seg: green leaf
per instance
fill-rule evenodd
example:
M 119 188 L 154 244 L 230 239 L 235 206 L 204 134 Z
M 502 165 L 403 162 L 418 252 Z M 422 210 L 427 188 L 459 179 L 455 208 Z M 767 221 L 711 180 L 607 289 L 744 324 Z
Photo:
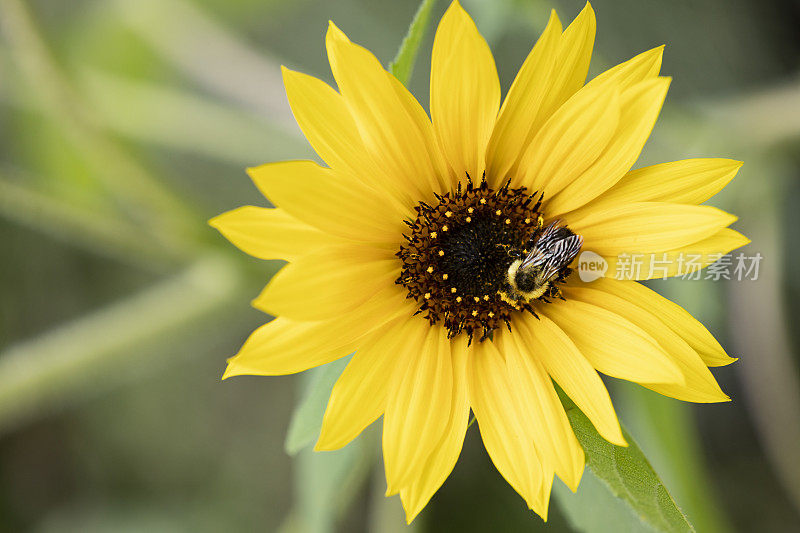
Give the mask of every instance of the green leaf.
M 402 42 L 395 58 L 391 64 L 390 69 L 393 75 L 406 86 L 412 72 L 422 39 L 430 22 L 430 15 L 437 0 L 422 0 L 407 33 Z
M 720 495 L 712 483 L 701 445 L 699 433 L 689 404 L 678 402 L 632 383 L 623 382 L 615 384 L 615 401 L 626 420 L 630 430 L 636 434 L 640 446 L 682 507 L 685 513 L 697 530 L 706 533 L 719 533 L 733 530 L 717 501 Z
M 349 361 L 349 356 L 308 371 L 304 376 L 307 380 L 302 399 L 293 414 L 285 442 L 285 449 L 288 454 L 294 455 L 307 446 L 318 437 L 322 423 L 323 417 L 333 386 Z
M 647 531 L 654 531 L 633 515 L 630 508 L 626 503 L 614 496 L 605 484 L 594 475 L 588 468 L 583 475 L 577 492 L 573 494 L 563 483 L 556 481 L 553 486 L 553 494 L 558 504 L 560 510 L 573 530 L 579 532 L 631 533 Z
M 599 435 L 590 421 L 560 389 L 559 394 L 576 435 L 587 454 L 587 471 L 576 496 L 557 489 L 555 493 L 561 507 L 575 528 L 587 532 L 649 531 L 674 532 L 693 532 L 694 528 L 680 509 L 630 434 L 622 427 L 623 434 L 629 445 L 625 447 L 616 446 L 608 442 Z M 601 494 L 593 480 L 594 476 L 611 494 L 627 505 L 621 506 L 608 504 L 608 498 Z M 627 517 L 622 509 L 628 511 Z
M 376 445 L 377 437 L 373 431 L 355 440 L 340 450 L 328 452 L 316 452 L 309 448 L 303 449 L 295 458 L 293 472 L 295 494 L 291 511 L 279 531 L 281 533 L 332 533 L 337 530 L 337 522 L 348 509 L 366 481 L 376 457 L 372 452 Z

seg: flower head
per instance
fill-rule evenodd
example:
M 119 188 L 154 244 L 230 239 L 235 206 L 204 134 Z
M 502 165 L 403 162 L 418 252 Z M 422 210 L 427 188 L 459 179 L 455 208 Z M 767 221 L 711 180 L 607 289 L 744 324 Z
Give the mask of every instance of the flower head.
M 343 446 L 383 415 L 383 449 L 389 495 L 399 493 L 410 522 L 449 475 L 459 455 L 472 409 L 491 460 L 531 508 L 545 519 L 554 474 L 575 491 L 584 467 L 584 456 L 553 385 L 554 380 L 611 443 L 626 445 L 607 390 L 597 372 L 636 382 L 665 395 L 692 402 L 728 401 L 707 367 L 733 362 L 707 330 L 682 308 L 636 282 L 614 279 L 616 257 L 633 252 L 673 258 L 685 252 L 699 253 L 704 264 L 748 241 L 728 227 L 736 218 L 703 203 L 733 178 L 741 163 L 722 159 L 691 159 L 631 171 L 660 111 L 670 80 L 659 75 L 662 47 L 646 51 L 585 83 L 595 32 L 595 16 L 589 4 L 564 31 L 555 12 L 503 100 L 492 54 L 470 18 L 456 1 L 448 8 L 435 34 L 430 81 L 430 119 L 414 97 L 365 49 L 353 43 L 332 23 L 325 40 L 338 91 L 310 76 L 284 69 L 285 87 L 298 124 L 327 167 L 308 161 L 275 162 L 249 170 L 255 184 L 278 208 L 241 207 L 210 222 L 239 247 L 258 258 L 289 260 L 253 304 L 278 318 L 256 330 L 229 364 L 224 377 L 245 374 L 274 375 L 296 373 L 356 352 L 333 389 L 316 449 L 329 451 Z M 571 269 L 580 249 L 593 251 L 613 264 L 603 279 L 583 284 Z M 653 276 L 642 270 L 633 279 Z

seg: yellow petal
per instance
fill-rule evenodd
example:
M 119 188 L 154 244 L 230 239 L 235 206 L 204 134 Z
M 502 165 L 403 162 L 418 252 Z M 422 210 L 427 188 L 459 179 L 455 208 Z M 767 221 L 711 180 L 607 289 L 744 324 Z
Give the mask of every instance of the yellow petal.
M 729 228 L 723 228 L 711 236 L 694 243 L 664 252 L 648 254 L 628 254 L 612 256 L 603 256 L 609 266 L 604 276 L 609 278 L 623 280 L 635 280 L 662 279 L 674 276 L 685 275 L 699 279 L 701 275 L 700 270 L 717 261 L 721 256 L 747 244 L 751 241 L 738 232 Z
M 584 209 L 604 209 L 616 204 L 647 201 L 658 201 L 691 204 L 699 204 L 709 199 L 727 185 L 737 173 L 743 163 L 728 159 L 710 159 L 690 159 L 649 166 L 629 172 L 616 184 L 588 205 Z
M 601 435 L 608 441 L 621 446 L 627 445 L 621 432 L 620 426 L 607 390 L 598 374 L 580 352 L 574 343 L 552 320 L 540 314 L 538 320 L 527 317 L 516 317 L 512 322 L 512 331 L 516 331 L 521 343 L 529 347 L 545 367 L 548 373 L 589 419 Z
M 603 193 L 621 179 L 636 161 L 651 132 L 660 111 L 670 83 L 670 78 L 656 78 L 641 82 L 623 92 L 621 98 L 621 112 L 618 128 L 603 152 L 591 166 L 573 181 L 569 183 L 557 194 L 547 202 L 548 215 L 554 217 L 577 208 Z
M 581 301 L 582 292 L 571 293 L 567 301 L 556 301 L 542 307 L 541 312 L 550 318 L 569 336 L 583 355 L 595 369 L 610 376 L 636 382 L 667 383 L 683 383 L 684 379 L 678 367 L 671 360 L 655 339 L 638 327 L 619 315 L 604 308 Z
M 414 306 L 406 302 L 403 294 L 395 285 L 384 289 L 358 308 L 331 320 L 310 322 L 295 321 L 284 317 L 277 318 L 254 331 L 237 354 L 229 360 L 223 379 L 237 375 L 282 375 L 296 373 L 330 362 L 355 351 L 363 337 L 399 315 L 409 315 L 414 312 Z
M 543 33 L 527 57 L 507 93 L 489 142 L 486 155 L 487 179 L 493 187 L 501 186 L 514 171 L 522 155 L 543 122 L 542 104 L 550 88 L 550 82 L 561 36 L 562 27 L 554 9 Z
M 603 279 L 591 284 L 591 288 L 601 290 L 615 295 L 646 309 L 656 316 L 668 327 L 677 334 L 697 352 L 707 366 L 724 366 L 737 360 L 728 356 L 722 347 L 708 330 L 684 308 L 645 286 L 634 281 L 620 281 L 608 279 Z
M 618 85 L 624 90 L 644 80 L 658 76 L 662 61 L 664 46 L 662 45 L 637 55 L 629 60 L 607 70 L 597 76 L 587 83 L 587 87 L 606 83 L 613 83 Z
M 553 75 L 550 81 L 549 93 L 542 106 L 544 116 L 550 115 L 564 103 L 584 85 L 592 54 L 596 30 L 596 24 L 595 13 L 588 1 L 584 8 L 570 25 L 566 28 L 559 41 L 559 47 Z
M 520 412 L 515 397 L 519 392 L 513 387 L 503 358 L 491 341 L 475 344 L 468 360 L 468 374 L 470 401 L 478 422 L 482 439 L 485 447 L 496 468 L 508 482 L 525 500 L 528 506 L 544 518 L 547 512 L 543 489 L 546 484 L 548 495 L 552 481 L 552 473 L 542 465 L 542 459 L 534 443 L 538 437 L 529 413 Z
M 299 372 L 333 361 L 347 355 L 356 347 L 353 343 L 355 335 L 342 336 L 338 334 L 338 328 L 332 321 L 320 322 L 297 322 L 283 317 L 279 317 L 255 330 L 247 340 L 239 352 L 229 360 L 223 379 L 238 375 L 281 375 Z
M 475 180 L 479 180 L 485 168 L 484 158 L 488 141 L 492 131 L 500 103 L 500 84 L 491 51 L 472 20 L 456 0 L 450 6 L 442 18 L 437 30 L 433 46 L 430 85 L 430 106 L 433 125 L 438 141 L 455 174 L 463 179 L 465 171 Z
M 257 308 L 276 316 L 284 316 L 298 320 L 316 320 L 332 318 L 343 312 L 350 311 L 370 298 L 383 287 L 393 285 L 400 272 L 399 262 L 390 253 L 355 244 L 328 245 L 314 251 L 287 265 L 276 274 L 253 303 Z
M 381 65 L 369 51 L 351 42 L 336 26 L 330 23 L 326 39 L 329 59 L 335 79 L 356 123 L 367 150 L 375 161 L 385 169 L 387 174 L 399 180 L 412 190 L 416 201 L 430 196 L 431 191 L 442 192 L 449 187 L 449 174 L 438 150 L 431 125 L 425 113 L 413 97 Z
M 291 261 L 308 252 L 336 241 L 336 238 L 289 216 L 283 209 L 273 209 L 250 206 L 244 206 L 222 214 L 210 220 L 209 224 L 218 230 L 233 244 L 248 254 L 261 259 L 283 259 Z
M 380 166 L 376 165 L 366 150 L 355 122 L 343 98 L 325 82 L 311 76 L 282 67 L 284 83 L 291 108 L 299 126 L 313 148 L 328 165 L 342 174 L 352 176 L 368 186 L 386 190 L 388 198 L 411 198 L 411 191 L 401 189 L 401 183 L 391 179 Z
M 336 450 L 346 445 L 356 437 L 370 424 L 383 414 L 386 404 L 386 399 L 393 381 L 393 377 L 398 366 L 398 354 L 400 343 L 405 343 L 416 335 L 421 337 L 424 333 L 418 320 L 410 320 L 408 316 L 402 316 L 377 329 L 359 343 L 358 349 L 333 388 L 324 417 L 320 435 L 315 450 L 322 451 Z
M 603 291 L 574 286 L 565 288 L 566 298 L 573 298 L 605 308 L 625 318 L 638 326 L 655 339 L 681 371 L 685 380 L 685 384 L 669 383 L 665 384 L 641 383 L 646 387 L 665 395 L 681 400 L 695 402 L 716 402 L 729 401 L 729 397 L 723 393 L 713 376 L 697 353 L 677 334 L 668 327 L 657 317 L 637 304 Z
M 592 251 L 604 256 L 616 256 L 620 254 L 647 253 L 663 252 L 686 246 L 711 236 L 735 221 L 736 217 L 718 209 L 708 206 L 695 206 L 658 202 L 642 202 L 615 206 L 604 210 L 594 211 L 577 220 L 566 217 L 571 229 L 584 237 L 583 249 Z
M 523 173 L 521 183 L 532 191 L 543 191 L 546 198 L 550 198 L 587 169 L 605 149 L 617 129 L 620 113 L 619 92 L 616 86 L 603 86 L 596 88 L 586 88 L 579 91 L 557 111 L 553 114 L 536 135 L 524 155 L 520 168 Z
M 394 209 L 393 203 L 386 199 L 386 195 L 367 188 L 355 180 L 346 180 L 331 169 L 324 168 L 311 161 L 288 161 L 267 164 L 248 169 L 248 173 L 261 192 L 272 202 L 294 217 L 325 232 L 353 240 L 385 242 L 399 242 L 404 227 L 402 223 L 404 214 Z
M 387 484 L 387 496 L 394 494 L 418 478 L 422 467 L 443 436 L 449 422 L 453 396 L 453 373 L 450 342 L 443 327 L 430 325 L 420 317 L 412 317 L 419 330 L 427 333 L 427 337 L 422 343 L 412 347 L 403 344 L 404 353 L 397 353 L 398 364 L 404 371 L 399 371 L 396 382 L 388 400 L 384 417 L 383 436 L 383 447 Z
M 501 330 L 494 334 L 498 348 L 505 356 L 508 374 L 520 412 L 528 416 L 534 427 L 536 447 L 546 463 L 553 465 L 556 473 L 574 492 L 577 488 L 585 465 L 584 452 L 573 432 L 568 419 L 550 378 L 542 364 L 526 345 L 512 332 Z
M 453 391 L 450 415 L 447 426 L 441 438 L 412 483 L 399 492 L 406 514 L 407 522 L 410 524 L 444 482 L 454 467 L 461 452 L 467 428 L 470 408 L 467 388 L 466 367 L 468 354 L 465 335 L 452 341 Z

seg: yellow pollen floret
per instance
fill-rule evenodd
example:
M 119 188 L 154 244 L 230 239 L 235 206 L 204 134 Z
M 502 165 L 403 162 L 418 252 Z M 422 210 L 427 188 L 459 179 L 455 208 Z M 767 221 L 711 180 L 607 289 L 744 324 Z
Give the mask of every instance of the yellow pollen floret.
M 484 295 L 483 298 L 486 302 L 487 301 L 490 299 L 489 295 Z
M 478 311 L 477 310 L 473 310 L 472 312 L 472 316 L 475 317 L 478 315 Z
M 445 254 L 443 250 L 439 250 L 438 254 L 440 257 L 445 255 L 443 254 Z
M 468 207 L 468 213 L 471 214 L 474 212 L 474 208 L 470 207 L 469 209 Z
M 436 231 L 430 233 L 430 237 L 434 239 L 437 238 L 438 235 Z
M 486 204 L 486 200 L 485 198 L 481 198 L 480 200 L 480 204 Z
M 433 273 L 434 269 L 432 266 L 430 266 L 427 268 L 427 272 L 429 273 Z
M 490 311 L 488 314 L 489 319 L 490 318 L 492 318 L 496 315 L 494 313 Z
M 530 218 L 526 218 L 524 221 L 525 224 L 530 224 L 531 220 Z
M 507 225 L 511 223 L 511 219 L 509 218 L 508 217 L 505 221 L 505 225 L 506 223 Z
M 458 296 L 457 298 L 456 296 L 456 302 L 460 303 L 461 301 L 462 303 L 462 297 Z
M 468 223 L 471 222 L 472 218 L 471 220 L 471 217 L 466 217 L 465 221 Z
M 498 209 L 498 210 L 495 211 L 495 213 L 498 217 L 499 216 L 502 214 L 502 211 Z
M 442 279 L 445 280 L 447 280 L 449 276 L 446 273 L 442 275 Z
M 431 298 L 431 294 L 428 292 L 429 293 L 425 293 L 424 296 L 425 299 L 429 299 Z
M 476 296 L 474 297 L 473 297 L 475 301 L 475 302 L 479 302 L 480 300 L 480 298 Z
M 456 287 L 452 287 L 451 289 L 451 293 L 455 293 L 457 292 L 457 288 Z
M 447 230 L 449 229 L 447 225 L 445 225 L 441 228 L 443 232 L 449 231 Z
M 453 213 L 450 211 L 446 211 L 445 214 L 445 216 L 449 218 L 452 217 Z

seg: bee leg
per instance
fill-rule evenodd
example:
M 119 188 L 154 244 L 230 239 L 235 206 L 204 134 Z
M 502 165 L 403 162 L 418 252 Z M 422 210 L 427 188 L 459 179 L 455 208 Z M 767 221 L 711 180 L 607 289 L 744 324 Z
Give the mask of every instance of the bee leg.
M 547 296 L 551 298 L 558 298 L 564 300 L 564 298 L 560 289 L 560 288 L 554 285 L 551 285 L 549 289 L 548 294 Z

